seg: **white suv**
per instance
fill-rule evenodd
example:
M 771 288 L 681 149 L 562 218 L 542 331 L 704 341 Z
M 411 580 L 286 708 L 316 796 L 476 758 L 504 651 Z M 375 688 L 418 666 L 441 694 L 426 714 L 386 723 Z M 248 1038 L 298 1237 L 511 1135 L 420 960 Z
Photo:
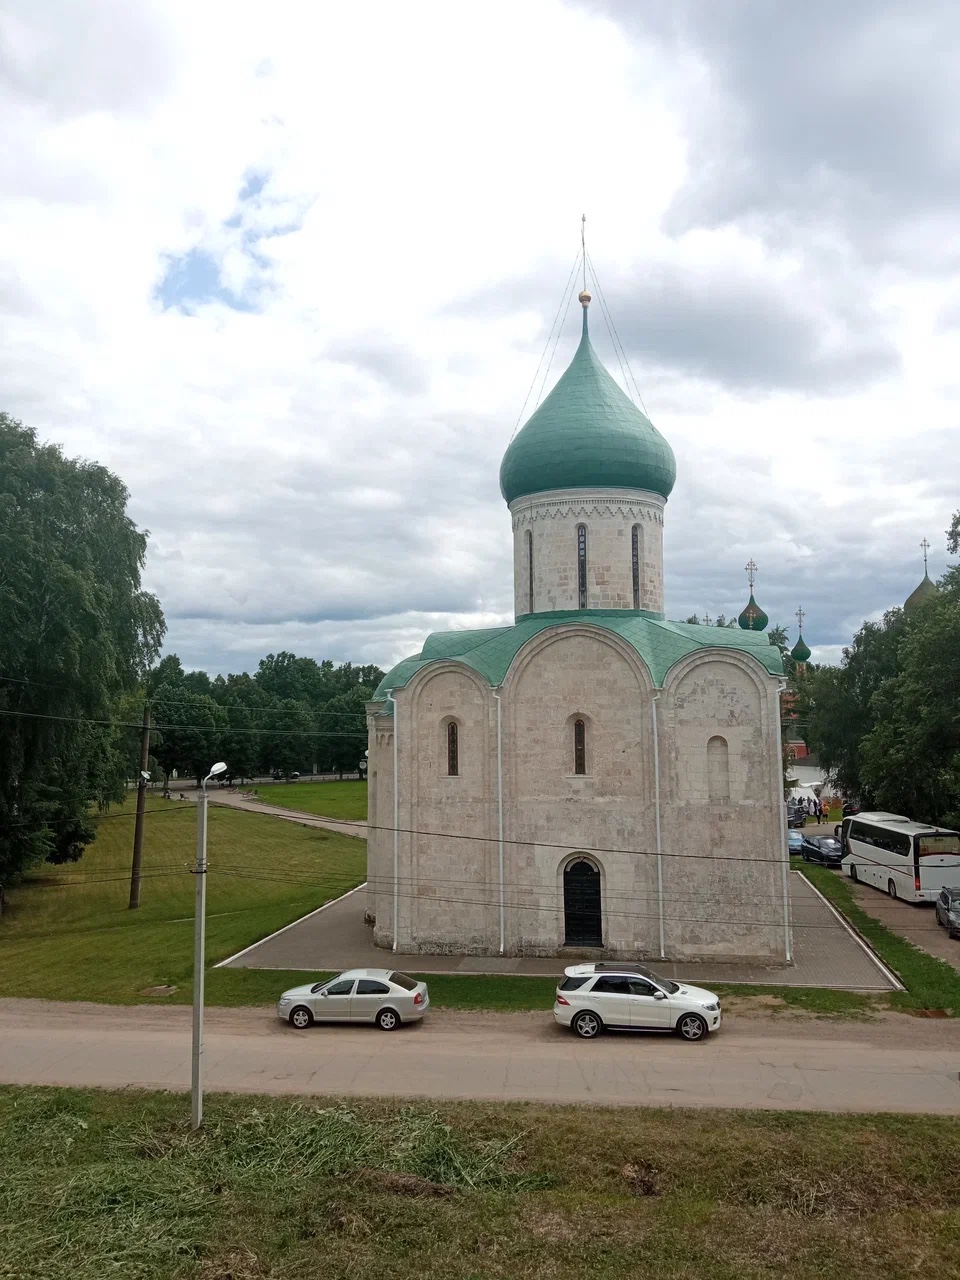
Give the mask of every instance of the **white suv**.
M 576 965 L 565 969 L 565 976 L 557 990 L 554 1016 L 559 1024 L 570 1027 L 582 1038 L 593 1038 L 606 1028 L 674 1031 L 687 1041 L 698 1042 L 721 1025 L 720 997 L 707 990 L 666 979 L 639 964 L 602 962 Z

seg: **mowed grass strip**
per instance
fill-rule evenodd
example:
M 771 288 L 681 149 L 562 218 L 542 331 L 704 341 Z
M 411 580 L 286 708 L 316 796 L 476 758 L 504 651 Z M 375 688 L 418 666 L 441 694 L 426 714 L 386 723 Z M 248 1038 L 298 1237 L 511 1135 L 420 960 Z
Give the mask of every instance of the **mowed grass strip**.
M 345 821 L 365 822 L 367 817 L 367 781 L 354 780 L 338 782 L 308 782 L 261 784 L 255 788 L 256 797 L 266 804 L 271 804 L 303 812 Z
M 188 999 L 192 972 L 196 811 L 194 805 L 152 802 L 145 827 L 141 908 L 128 910 L 129 879 L 133 834 L 132 806 L 100 821 L 97 838 L 79 863 L 41 868 L 9 893 L 8 906 L 0 923 L 0 995 L 132 1003 L 148 998 L 142 993 L 155 986 L 177 986 L 173 999 Z M 208 832 L 207 963 L 219 961 L 364 881 L 367 848 L 363 840 L 240 811 L 210 806 Z
M 960 1275 L 960 1120 L 943 1118 L 544 1107 L 513 1104 L 417 1104 L 208 1096 L 203 1131 L 187 1132 L 188 1099 L 184 1095 L 5 1088 L 0 1091 L 0 1273 L 24 1280 L 99 1280 L 114 1273 L 128 1280 L 308 1280 L 613 1280 L 627 1275 L 641 1280 L 780 1280 L 892 1280 L 907 1275 Z

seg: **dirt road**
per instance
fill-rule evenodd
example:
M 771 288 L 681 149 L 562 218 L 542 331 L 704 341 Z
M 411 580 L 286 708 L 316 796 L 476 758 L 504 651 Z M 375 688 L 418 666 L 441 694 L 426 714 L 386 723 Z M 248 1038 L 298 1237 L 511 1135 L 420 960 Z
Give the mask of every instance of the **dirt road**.
M 719 1035 L 693 1046 L 669 1037 L 612 1033 L 586 1043 L 555 1027 L 549 1014 L 433 1012 L 425 1023 L 387 1034 L 370 1027 L 318 1027 L 298 1033 L 262 1009 L 213 1010 L 208 1013 L 205 1052 L 206 1088 L 216 1091 L 530 1100 L 625 1105 L 709 1106 L 844 1111 L 960 1112 L 960 1023 L 924 1022 L 892 1014 L 878 1023 L 858 1024 L 805 1020 L 795 1023 L 731 1017 Z M 190 1012 L 189 1008 L 117 1007 L 0 1000 L 0 1083 L 187 1089 L 190 1077 Z

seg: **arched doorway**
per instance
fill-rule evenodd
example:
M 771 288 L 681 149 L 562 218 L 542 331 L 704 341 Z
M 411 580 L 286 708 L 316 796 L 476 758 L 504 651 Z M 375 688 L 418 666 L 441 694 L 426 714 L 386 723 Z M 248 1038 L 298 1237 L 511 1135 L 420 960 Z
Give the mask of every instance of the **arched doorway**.
M 601 879 L 599 869 L 584 858 L 577 858 L 565 868 L 563 875 L 565 946 L 602 947 Z

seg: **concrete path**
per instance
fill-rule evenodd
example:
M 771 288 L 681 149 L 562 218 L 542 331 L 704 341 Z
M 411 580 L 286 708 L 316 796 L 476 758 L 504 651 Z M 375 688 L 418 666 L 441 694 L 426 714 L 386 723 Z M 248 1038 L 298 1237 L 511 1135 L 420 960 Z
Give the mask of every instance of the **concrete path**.
M 270 805 L 244 796 L 240 793 L 216 790 L 209 793 L 209 804 L 222 805 L 247 811 L 266 815 L 308 826 L 323 828 L 343 834 L 365 839 L 367 834 L 366 823 L 339 821 L 309 813 L 275 805 Z M 196 788 L 184 792 L 189 801 L 196 802 Z
M 393 964 L 417 973 L 503 973 L 529 975 L 557 975 L 574 959 L 392 954 L 374 945 L 372 928 L 364 924 L 366 890 L 358 891 L 312 913 L 224 961 L 218 967 L 284 969 L 320 972 L 358 967 L 380 967 Z M 722 962 L 650 962 L 664 976 L 699 984 L 730 983 L 824 987 L 869 992 L 896 990 L 898 983 L 802 875 L 794 873 L 789 876 L 791 914 L 793 922 L 794 964 L 787 966 L 768 966 Z
M 960 1025 L 892 1017 L 879 1024 L 786 1023 L 730 1018 L 722 1031 L 701 1044 L 689 1045 L 671 1037 L 614 1032 L 586 1043 L 554 1025 L 552 1015 L 435 1012 L 422 1024 L 387 1034 L 372 1027 L 316 1027 L 301 1033 L 277 1021 L 268 1010 L 210 1010 L 205 1045 L 205 1080 L 208 1091 L 493 1099 L 622 1105 L 706 1106 L 763 1109 L 960 1114 Z M 190 1079 L 190 1008 L 117 1007 L 0 1000 L 0 1082 L 12 1084 L 188 1089 Z

